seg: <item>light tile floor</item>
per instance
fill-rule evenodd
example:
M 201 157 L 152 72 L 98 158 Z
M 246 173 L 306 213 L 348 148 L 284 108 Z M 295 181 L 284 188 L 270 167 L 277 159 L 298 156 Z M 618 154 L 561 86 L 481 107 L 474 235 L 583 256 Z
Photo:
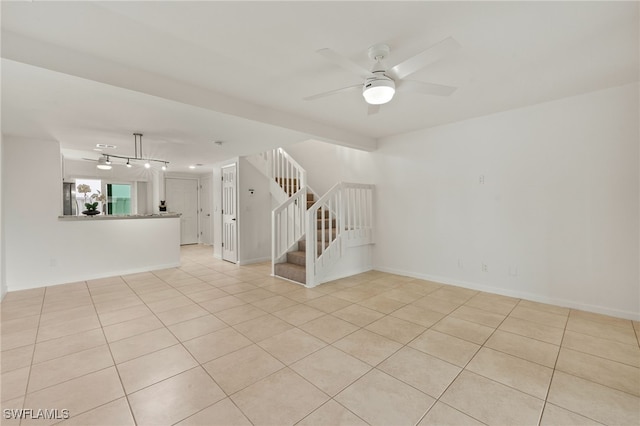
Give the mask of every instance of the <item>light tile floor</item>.
M 209 246 L 182 247 L 182 267 L 9 293 L 1 304 L 2 425 L 21 423 L 7 418 L 4 409 L 48 409 L 69 410 L 70 418 L 63 423 L 81 425 L 364 425 L 445 425 L 484 424 L 495 425 L 640 424 L 640 323 L 373 271 L 308 289 L 270 276 L 267 263 L 240 267 L 214 259 Z M 60 420 L 24 419 L 21 424 L 49 425 Z

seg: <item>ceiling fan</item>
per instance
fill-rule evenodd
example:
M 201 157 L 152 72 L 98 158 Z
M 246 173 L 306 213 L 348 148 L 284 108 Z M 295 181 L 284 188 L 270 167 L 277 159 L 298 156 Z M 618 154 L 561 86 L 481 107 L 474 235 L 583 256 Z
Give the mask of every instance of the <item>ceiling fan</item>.
M 364 99 L 369 105 L 368 115 L 377 113 L 381 105 L 391 101 L 396 91 L 403 92 L 407 91 L 430 95 L 449 96 L 457 89 L 456 87 L 404 79 L 406 77 L 435 62 L 460 47 L 459 43 L 452 37 L 448 37 L 414 56 L 392 67 L 387 67 L 384 60 L 389 55 L 390 49 L 387 44 L 378 44 L 371 46 L 368 50 L 368 57 L 375 62 L 370 71 L 328 48 L 321 49 L 316 52 L 334 63 L 364 78 L 364 83 L 333 90 L 304 98 L 309 101 L 340 93 L 355 91 L 361 88 Z

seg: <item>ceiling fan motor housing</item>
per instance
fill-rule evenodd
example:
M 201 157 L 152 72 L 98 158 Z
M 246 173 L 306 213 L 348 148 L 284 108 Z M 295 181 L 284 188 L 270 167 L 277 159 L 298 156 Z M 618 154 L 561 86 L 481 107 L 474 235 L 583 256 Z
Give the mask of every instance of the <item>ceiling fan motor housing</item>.
M 363 86 L 363 96 L 368 104 L 379 105 L 389 102 L 393 97 L 395 93 L 395 82 L 390 78 L 379 72 L 375 77 L 366 80 Z

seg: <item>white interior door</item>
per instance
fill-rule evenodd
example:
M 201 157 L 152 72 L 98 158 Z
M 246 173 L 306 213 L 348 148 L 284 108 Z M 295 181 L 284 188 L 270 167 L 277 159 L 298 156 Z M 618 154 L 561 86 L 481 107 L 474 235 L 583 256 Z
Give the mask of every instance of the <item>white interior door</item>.
M 181 225 L 181 245 L 198 243 L 198 181 L 193 179 L 185 179 L 167 178 L 165 181 L 165 193 L 168 211 L 182 214 L 181 215 L 180 221 Z
M 212 186 L 211 188 L 212 178 L 208 178 L 201 180 L 200 193 L 200 220 L 201 224 L 200 229 L 200 242 L 204 244 L 211 245 L 213 240 L 212 233 Z
M 222 216 L 223 220 L 222 227 L 222 259 L 235 263 L 237 262 L 237 170 L 237 166 L 234 164 L 222 168 Z

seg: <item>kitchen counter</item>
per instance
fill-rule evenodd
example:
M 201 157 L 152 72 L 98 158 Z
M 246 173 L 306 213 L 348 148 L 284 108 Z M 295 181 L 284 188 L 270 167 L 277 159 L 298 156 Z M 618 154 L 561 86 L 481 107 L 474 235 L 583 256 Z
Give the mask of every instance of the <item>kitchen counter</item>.
M 173 218 L 178 218 L 182 215 L 178 213 L 172 213 L 167 213 L 156 214 L 140 215 L 103 215 L 103 214 L 92 216 L 80 215 L 82 216 L 68 215 L 64 215 L 58 216 L 58 220 L 69 221 L 84 221 L 107 220 L 137 219 L 150 219 Z

